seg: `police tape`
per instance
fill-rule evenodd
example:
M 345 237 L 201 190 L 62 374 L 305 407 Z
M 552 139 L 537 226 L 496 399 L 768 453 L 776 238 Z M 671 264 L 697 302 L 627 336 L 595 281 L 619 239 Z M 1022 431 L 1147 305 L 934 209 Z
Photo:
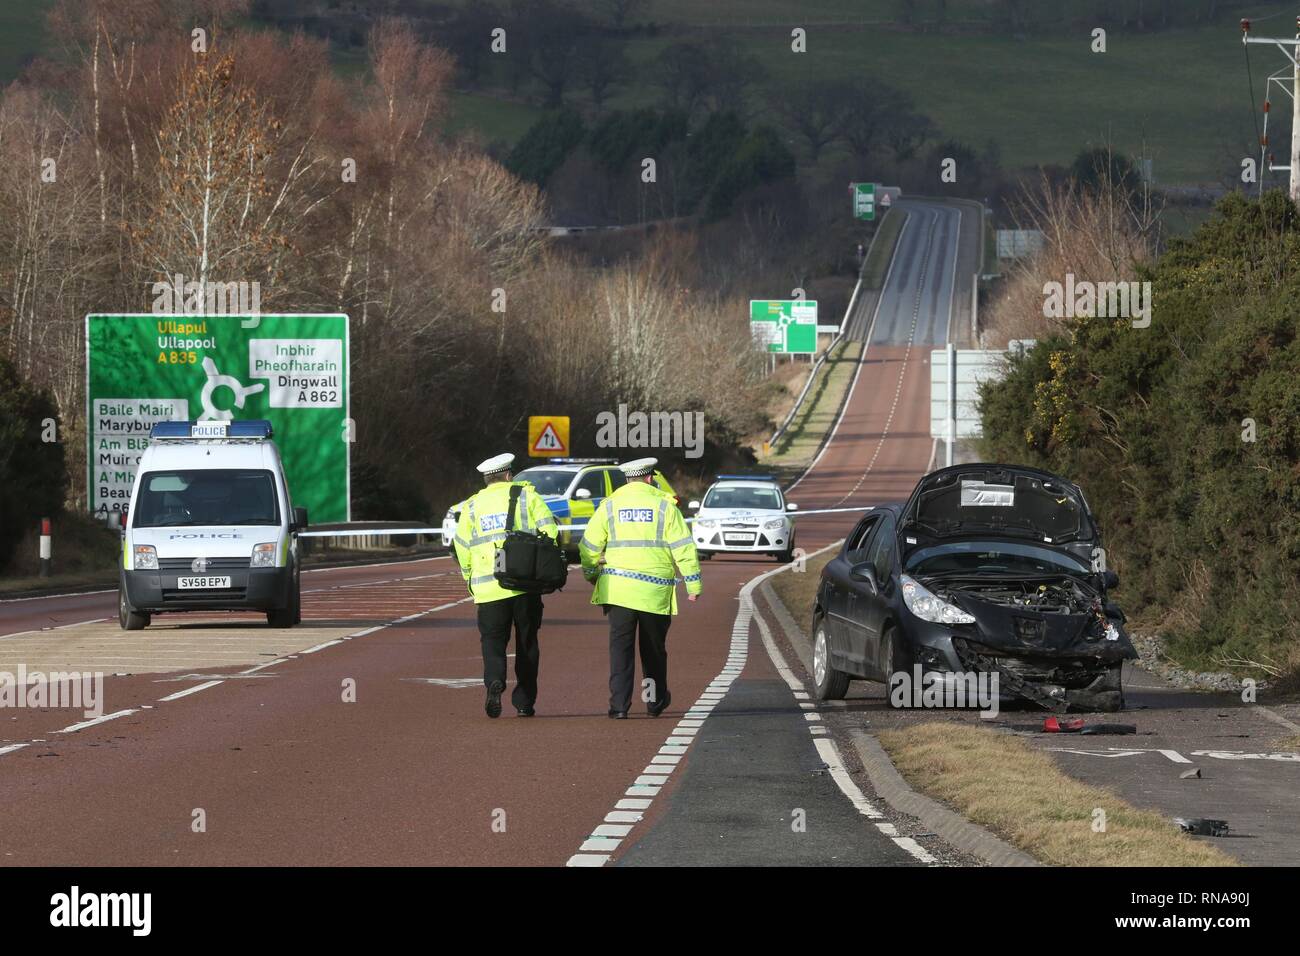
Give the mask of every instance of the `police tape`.
M 442 527 L 419 527 L 399 526 L 391 528 L 368 526 L 364 528 L 349 529 L 311 530 L 297 532 L 297 536 L 310 538 L 412 535 L 434 535 L 442 537 L 444 533 Z M 877 506 L 856 506 L 844 508 L 816 509 L 787 513 L 787 517 L 798 518 L 813 515 L 862 512 L 873 510 Z M 572 531 L 585 529 L 585 524 L 571 525 L 558 525 L 558 531 Z M 690 524 L 697 522 L 698 518 L 687 518 L 685 523 Z

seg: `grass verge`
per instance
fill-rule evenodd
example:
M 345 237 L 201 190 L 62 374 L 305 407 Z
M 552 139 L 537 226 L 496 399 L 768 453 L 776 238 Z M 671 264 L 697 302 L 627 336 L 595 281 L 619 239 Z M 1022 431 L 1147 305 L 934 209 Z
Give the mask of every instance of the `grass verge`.
M 801 627 L 807 626 L 811 617 L 822 569 L 835 555 L 836 551 L 832 550 L 807 561 L 805 571 L 797 573 L 793 571 L 776 575 L 770 579 L 771 587 L 796 623 Z
M 1078 782 L 1058 769 L 1052 759 L 1015 738 L 989 729 L 946 722 L 932 722 L 880 733 L 880 742 L 903 777 L 915 788 L 946 803 L 973 822 L 990 829 L 1046 864 L 1068 866 L 1236 866 L 1238 862 L 1217 848 L 1196 841 L 1155 812 L 1138 809 L 1107 790 Z M 1093 831 L 1100 810 L 1105 812 L 1103 832 Z
M 862 352 L 862 342 L 844 340 L 837 345 L 818 370 L 805 400 L 769 455 L 761 459 L 762 465 L 793 474 L 807 467 L 811 462 L 822 442 L 833 425 L 848 388 Z
M 880 290 L 883 286 L 898 238 L 906 219 L 906 215 L 891 208 L 885 214 L 880 221 L 871 243 L 863 270 L 863 289 Z

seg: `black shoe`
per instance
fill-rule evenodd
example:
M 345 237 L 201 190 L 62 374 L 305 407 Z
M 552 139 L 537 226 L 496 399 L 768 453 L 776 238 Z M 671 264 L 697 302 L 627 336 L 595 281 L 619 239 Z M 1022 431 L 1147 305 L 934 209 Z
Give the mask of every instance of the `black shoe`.
M 501 696 L 505 688 L 504 682 L 499 681 L 495 681 L 488 687 L 485 703 L 485 712 L 489 718 L 498 718 L 502 711 Z
M 535 709 L 530 706 L 523 708 L 517 708 L 517 716 L 522 717 L 531 717 L 535 716 Z
M 663 699 L 652 705 L 649 705 L 647 709 L 650 716 L 656 717 L 666 710 L 671 701 L 671 692 L 665 691 Z
M 625 710 L 622 711 L 611 709 L 608 712 L 608 717 L 612 719 L 628 719 L 628 712 Z

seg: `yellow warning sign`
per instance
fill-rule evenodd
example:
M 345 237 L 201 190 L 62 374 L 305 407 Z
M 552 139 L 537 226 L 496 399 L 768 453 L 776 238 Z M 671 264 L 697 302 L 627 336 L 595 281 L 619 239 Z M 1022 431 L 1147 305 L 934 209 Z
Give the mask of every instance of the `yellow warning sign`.
M 529 416 L 529 454 L 533 457 L 550 457 L 565 456 L 569 454 L 569 432 L 570 424 L 568 416 Z

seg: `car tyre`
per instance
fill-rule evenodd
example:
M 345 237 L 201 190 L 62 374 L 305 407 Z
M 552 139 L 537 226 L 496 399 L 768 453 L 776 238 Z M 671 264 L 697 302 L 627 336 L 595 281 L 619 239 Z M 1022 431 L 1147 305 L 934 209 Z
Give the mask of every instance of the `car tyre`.
M 295 573 L 292 584 L 287 606 L 283 608 L 267 610 L 267 619 L 269 626 L 276 628 L 291 628 L 300 621 L 300 589 L 299 582 Z
M 143 629 L 150 624 L 150 613 L 134 609 L 129 604 L 125 587 L 120 584 L 119 589 L 119 624 L 121 629 L 130 631 Z
M 838 700 L 845 698 L 850 682 L 850 676 L 836 669 L 831 663 L 824 616 L 819 614 L 814 617 L 813 626 L 813 673 L 815 694 L 819 700 Z
M 881 662 L 881 670 L 885 686 L 887 706 L 893 709 L 901 709 L 894 704 L 891 689 L 891 675 L 901 672 L 910 674 L 912 667 L 911 654 L 897 628 L 891 627 L 886 630 L 882 640 L 883 656 Z
M 699 551 L 698 554 L 700 560 L 711 560 L 713 556 L 713 552 L 703 551 Z

